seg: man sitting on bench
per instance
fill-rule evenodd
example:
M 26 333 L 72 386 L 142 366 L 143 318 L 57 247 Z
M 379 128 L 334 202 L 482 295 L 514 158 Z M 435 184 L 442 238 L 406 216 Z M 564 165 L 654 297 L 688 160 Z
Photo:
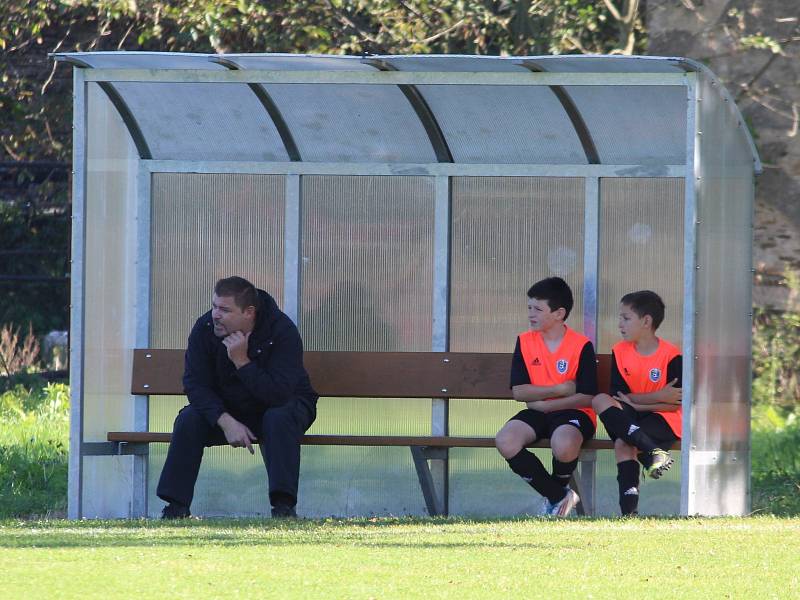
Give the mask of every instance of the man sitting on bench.
M 177 415 L 167 456 L 157 489 L 157 496 L 169 504 L 163 509 L 162 519 L 188 518 L 194 489 L 205 447 L 228 444 L 234 447 L 245 447 L 253 454 L 253 443 L 258 440 L 268 476 L 272 517 L 295 517 L 299 474 L 301 437 L 314 421 L 318 396 L 312 387 L 303 365 L 302 341 L 294 323 L 280 310 L 272 297 L 241 277 L 230 277 L 216 282 L 212 299 L 212 309 L 197 320 L 190 334 L 185 358 L 184 387 L 189 403 Z

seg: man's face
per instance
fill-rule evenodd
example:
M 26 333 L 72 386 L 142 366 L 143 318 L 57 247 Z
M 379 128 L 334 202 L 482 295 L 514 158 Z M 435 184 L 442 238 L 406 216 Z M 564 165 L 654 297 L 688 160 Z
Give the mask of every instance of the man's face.
M 533 298 L 528 300 L 528 319 L 531 331 L 546 331 L 563 321 L 565 311 L 562 307 L 554 311 L 551 310 L 547 300 Z
M 218 337 L 223 338 L 237 331 L 245 333 L 252 331 L 255 319 L 255 308 L 251 306 L 242 310 L 236 304 L 233 296 L 218 296 L 213 293 L 212 300 L 212 319 L 214 327 L 214 334 Z

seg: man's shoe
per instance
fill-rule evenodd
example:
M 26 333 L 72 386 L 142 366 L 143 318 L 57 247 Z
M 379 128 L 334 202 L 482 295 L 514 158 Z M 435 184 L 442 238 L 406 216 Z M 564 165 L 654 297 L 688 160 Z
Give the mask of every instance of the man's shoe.
M 659 479 L 664 473 L 670 469 L 674 462 L 674 461 L 668 452 L 658 448 L 650 452 L 651 461 L 649 466 L 644 468 L 645 473 L 653 479 Z
M 280 504 L 272 507 L 271 514 L 272 518 L 297 518 L 297 514 L 294 506 L 291 506 L 283 504 Z
M 554 505 L 550 513 L 552 516 L 565 517 L 573 510 L 580 500 L 578 494 L 567 486 L 565 497 L 560 501 Z
M 189 518 L 191 514 L 188 506 L 175 503 L 169 503 L 162 511 L 161 519 L 168 520 Z

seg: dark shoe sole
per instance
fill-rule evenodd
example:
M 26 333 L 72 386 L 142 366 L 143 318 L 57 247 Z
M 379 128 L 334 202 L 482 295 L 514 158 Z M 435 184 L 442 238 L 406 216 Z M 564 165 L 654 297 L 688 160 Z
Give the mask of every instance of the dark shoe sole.
M 654 469 L 650 473 L 650 477 L 655 480 L 655 479 L 659 479 L 662 475 L 668 471 L 674 463 L 674 461 L 671 457 L 669 460 L 662 465 Z

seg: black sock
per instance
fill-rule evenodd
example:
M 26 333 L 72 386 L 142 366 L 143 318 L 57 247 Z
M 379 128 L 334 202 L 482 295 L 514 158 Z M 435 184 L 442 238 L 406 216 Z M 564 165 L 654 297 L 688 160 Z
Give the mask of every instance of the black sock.
M 563 487 L 567 487 L 571 477 L 576 468 L 578 463 L 578 459 L 568 462 L 562 462 L 553 457 L 552 462 L 552 469 L 553 477 L 561 483 Z
M 619 502 L 622 515 L 633 515 L 638 514 L 639 486 L 639 463 L 634 460 L 627 460 L 617 464 L 618 473 L 617 478 L 619 489 Z
M 616 407 L 610 407 L 598 415 L 608 432 L 644 452 L 650 452 L 660 447 L 643 431 L 629 418 L 625 414 L 622 410 Z
M 543 496 L 547 497 L 551 503 L 557 503 L 565 497 L 566 492 L 563 486 L 553 477 L 548 473 L 539 459 L 531 452 L 523 448 L 519 453 L 510 459 L 506 459 L 512 471 L 521 477 L 539 493 Z

